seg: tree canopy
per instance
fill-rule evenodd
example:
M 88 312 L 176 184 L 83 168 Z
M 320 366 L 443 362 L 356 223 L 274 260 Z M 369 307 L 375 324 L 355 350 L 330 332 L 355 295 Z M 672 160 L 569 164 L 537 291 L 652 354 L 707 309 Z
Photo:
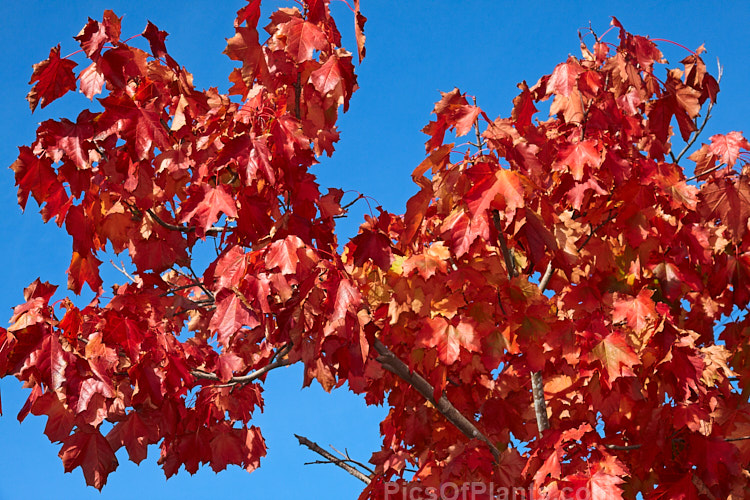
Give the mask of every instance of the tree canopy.
M 64 228 L 73 240 L 67 287 L 76 295 L 88 287 L 97 297 L 85 306 L 67 298 L 51 302 L 57 286 L 37 280 L 30 284 L 0 340 L 0 376 L 14 375 L 33 391 L 18 416 L 46 415 L 48 439 L 62 444 L 60 455 L 67 472 L 81 466 L 87 484 L 101 489 L 118 464 L 115 452 L 123 447 L 137 464 L 156 443 L 166 477 L 207 464 L 217 472 L 232 464 L 253 471 L 266 453 L 264 438 L 251 417 L 263 407 L 262 385 L 277 367 L 303 364 L 305 385 L 317 382 L 327 391 L 343 386 L 390 411 L 380 427 L 384 445 L 370 457 L 370 469 L 350 459 L 328 458 L 366 483 L 361 499 L 377 499 L 407 491 L 420 499 L 451 485 L 469 499 L 518 488 L 544 498 L 636 498 L 740 498 L 749 485 L 750 419 L 747 402 L 750 271 L 748 140 L 735 130 L 697 142 L 717 99 L 721 74 L 710 75 L 701 57 L 704 48 L 689 50 L 678 67 L 669 67 L 654 40 L 629 33 L 615 18 L 608 33 L 581 32 L 580 57 L 570 56 L 531 86 L 522 81 L 510 116 L 493 118 L 458 88 L 443 93 L 426 128 L 425 160 L 412 171 L 415 191 L 401 216 L 375 206 L 352 240 L 338 241 L 335 224 L 362 195 L 347 198 L 341 189 L 320 187 L 310 169 L 338 143 L 337 119 L 358 87 L 354 64 L 365 57 L 365 20 L 356 0 L 352 7 L 357 47 L 347 52 L 326 0 L 277 9 L 260 35 L 260 0 L 251 0 L 238 13 L 224 54 L 237 63 L 228 94 L 194 88 L 192 75 L 167 53 L 166 33 L 150 23 L 140 35 L 150 47 L 144 51 L 121 39 L 121 19 L 111 11 L 87 23 L 76 38 L 87 61 L 80 65 L 56 47 L 34 68 L 28 98 L 32 111 L 76 90 L 99 103 L 72 119 L 46 120 L 12 165 L 22 209 L 32 196 L 45 220 Z M 125 281 L 106 293 L 99 269 L 106 251 L 129 255 Z M 208 246 L 216 251 L 206 264 L 197 251 Z M 299 441 L 319 453 L 306 437 Z

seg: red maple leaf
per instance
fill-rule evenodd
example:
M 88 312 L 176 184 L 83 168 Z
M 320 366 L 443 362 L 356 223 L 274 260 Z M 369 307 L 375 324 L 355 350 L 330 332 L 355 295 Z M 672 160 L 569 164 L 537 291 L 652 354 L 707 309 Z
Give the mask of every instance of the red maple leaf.
M 559 150 L 558 165 L 564 165 L 568 167 L 575 180 L 580 181 L 583 179 L 584 167 L 587 165 L 592 168 L 596 169 L 601 165 L 602 159 L 596 145 L 593 141 L 586 140 L 581 142 L 570 144 Z
M 709 151 L 720 158 L 721 162 L 726 164 L 731 167 L 735 164 L 739 156 L 741 149 L 750 150 L 750 144 L 740 131 L 733 131 L 726 134 L 717 134 L 710 137 L 711 143 L 709 146 Z
M 651 320 L 655 319 L 657 315 L 655 305 L 651 298 L 654 294 L 653 290 L 643 288 L 636 297 L 628 296 L 627 297 L 617 296 L 614 302 L 614 307 L 612 317 L 612 321 L 615 323 L 626 320 L 629 327 L 633 329 L 637 332 L 643 331 L 648 325 Z
M 76 89 L 76 79 L 72 69 L 78 65 L 73 61 L 60 58 L 60 45 L 51 49 L 48 59 L 34 65 L 32 75 L 29 83 L 33 85 L 27 96 L 32 112 L 36 109 L 38 103 L 43 108 L 69 91 Z
M 698 211 L 708 220 L 719 220 L 728 227 L 731 236 L 734 241 L 740 241 L 747 230 L 747 225 L 750 214 L 750 183 L 746 177 L 741 177 L 735 181 L 727 178 L 714 179 L 703 185 L 699 195 Z
M 185 223 L 200 229 L 199 235 L 203 233 L 219 220 L 221 212 L 228 217 L 234 218 L 237 217 L 237 209 L 236 202 L 224 186 L 212 187 L 207 185 L 202 188 L 202 193 L 196 194 L 185 202 L 182 207 L 182 214 L 179 221 Z
M 524 206 L 524 187 L 520 175 L 515 172 L 501 168 L 493 172 L 491 168 L 480 170 L 481 165 L 477 165 L 471 170 L 480 173 L 478 180 L 465 196 L 466 202 L 473 216 L 481 216 L 490 208 L 496 208 L 500 210 L 514 210 Z
M 59 455 L 63 462 L 65 472 L 70 472 L 77 467 L 81 467 L 87 484 L 101 490 L 106 483 L 108 474 L 117 468 L 118 462 L 109 443 L 100 432 L 89 425 L 86 425 L 79 429 L 65 441 Z
M 16 183 L 18 187 L 18 202 L 22 209 L 25 209 L 29 193 L 31 193 L 38 204 L 41 205 L 48 197 L 54 186 L 58 184 L 57 174 L 52 167 L 52 163 L 48 158 L 35 155 L 30 148 L 24 146 L 19 148 L 19 158 L 9 167 L 14 171 Z
M 322 51 L 328 48 L 329 42 L 324 32 L 315 24 L 294 16 L 287 22 L 279 25 L 277 36 L 286 38 L 286 43 L 284 49 L 298 64 L 307 61 L 312 60 L 314 51 Z
M 622 376 L 633 376 L 632 367 L 641 364 L 640 359 L 627 342 L 621 332 L 613 331 L 593 348 L 590 355 L 592 361 L 596 360 L 600 362 L 603 368 L 603 374 L 605 378 L 610 384 Z

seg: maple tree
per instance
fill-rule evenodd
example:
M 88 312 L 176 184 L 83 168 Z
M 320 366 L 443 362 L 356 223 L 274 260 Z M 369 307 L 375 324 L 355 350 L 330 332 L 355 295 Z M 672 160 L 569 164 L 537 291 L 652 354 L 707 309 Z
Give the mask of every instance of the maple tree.
M 327 0 L 316 0 L 276 11 L 260 37 L 260 0 L 250 0 L 238 12 L 225 54 L 236 62 L 228 94 L 194 88 L 191 75 L 166 52 L 166 33 L 149 22 L 143 33 L 149 52 L 122 42 L 120 20 L 111 10 L 88 22 L 76 38 L 89 62 L 83 70 L 57 46 L 33 71 L 28 98 L 32 111 L 78 89 L 102 109 L 82 111 L 76 119 L 46 120 L 12 165 L 22 209 L 33 196 L 44 219 L 65 227 L 73 241 L 67 286 L 75 295 L 89 287 L 97 298 L 82 308 L 67 298 L 50 302 L 58 287 L 38 280 L 29 285 L 0 342 L 0 376 L 14 375 L 32 390 L 18 417 L 46 414 L 48 439 L 63 444 L 60 453 L 66 472 L 81 466 L 87 484 L 101 489 L 118 464 L 114 453 L 122 447 L 136 464 L 157 444 L 166 477 L 207 464 L 217 472 L 232 464 L 254 471 L 265 454 L 265 442 L 251 415 L 263 407 L 262 384 L 279 367 L 301 362 L 306 386 L 315 380 L 328 391 L 346 384 L 369 404 L 386 404 L 390 411 L 381 425 L 384 446 L 370 457 L 375 471 L 364 475 L 351 461 L 334 461 L 367 483 L 360 499 L 385 498 L 393 481 L 403 488 L 475 483 L 527 488 L 545 498 L 566 498 L 571 490 L 595 498 L 741 498 L 750 484 L 750 409 L 746 400 L 750 368 L 750 260 L 748 142 L 739 131 L 713 136 L 688 156 L 695 168 L 689 178 L 683 162 L 709 118 L 720 87 L 696 50 L 660 77 L 665 60 L 653 40 L 628 33 L 615 18 L 617 45 L 591 32 L 591 42 L 531 87 L 522 82 L 510 117 L 492 119 L 457 89 L 443 94 L 427 127 L 426 158 L 411 174 L 418 189 L 400 216 L 378 207 L 349 242 L 339 247 L 334 222 L 350 208 L 341 189 L 321 190 L 310 170 L 322 155 L 333 154 L 339 108 L 346 110 L 357 85 L 352 54 L 344 49 Z M 133 271 L 106 301 L 99 258 L 108 249 L 131 256 Z M 364 16 L 353 2 L 358 61 L 365 57 Z M 195 252 L 206 240 L 217 249 L 214 261 L 196 271 Z M 550 118 L 538 117 L 536 104 L 551 99 Z M 451 140 L 463 135 L 474 141 L 460 146 Z M 672 144 L 677 132 L 685 147 Z

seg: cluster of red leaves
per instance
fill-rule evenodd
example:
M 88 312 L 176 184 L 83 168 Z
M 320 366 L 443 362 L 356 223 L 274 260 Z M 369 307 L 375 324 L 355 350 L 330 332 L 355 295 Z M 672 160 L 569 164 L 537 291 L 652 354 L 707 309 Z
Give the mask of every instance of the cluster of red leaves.
M 671 142 L 674 121 L 685 141 L 698 134 L 698 116 L 716 101 L 718 85 L 696 52 L 661 80 L 655 72 L 664 61 L 654 42 L 621 29 L 618 47 L 597 40 L 530 88 L 523 82 L 510 118 L 492 120 L 457 90 L 444 94 L 428 127 L 427 157 L 412 173 L 418 188 L 402 217 L 380 210 L 340 252 L 333 219 L 346 213 L 340 189 L 322 194 L 309 170 L 319 156 L 333 151 L 339 105 L 346 109 L 356 85 L 351 54 L 344 50 L 326 0 L 307 2 L 304 12 L 286 7 L 273 14 L 263 43 L 257 31 L 261 1 L 253 0 L 240 10 L 225 54 L 242 65 L 232 72 L 230 96 L 194 89 L 191 76 L 166 53 L 164 32 L 149 24 L 143 34 L 151 53 L 120 42 L 120 20 L 108 11 L 101 22 L 90 20 L 76 39 L 92 63 L 75 77 L 75 64 L 55 50 L 34 68 L 29 99 L 33 110 L 78 87 L 88 98 L 103 93 L 100 111 L 84 110 L 76 120 L 43 121 L 31 147 L 22 147 L 14 169 L 22 208 L 32 194 L 45 221 L 53 219 L 74 237 L 68 287 L 78 294 L 86 283 L 98 297 L 82 310 L 66 299 L 50 305 L 56 287 L 36 281 L 27 288 L 0 345 L 0 376 L 15 375 L 33 390 L 19 416 L 48 415 L 46 435 L 59 443 L 66 471 L 81 466 L 88 483 L 100 489 L 117 464 L 114 452 L 123 447 L 135 463 L 146 458 L 148 444 L 159 444 L 166 476 L 207 463 L 217 471 L 232 463 L 253 470 L 266 450 L 259 428 L 249 426 L 254 408 L 263 406 L 262 381 L 274 367 L 302 361 L 307 385 L 314 379 L 328 390 L 346 383 L 370 404 L 388 404 L 391 410 L 381 426 L 385 444 L 371 459 L 377 470 L 360 498 L 385 498 L 385 483 L 417 469 L 410 481 L 426 486 L 471 482 L 530 488 L 548 498 L 563 498 L 567 487 L 587 491 L 591 498 L 675 498 L 739 498 L 748 486 L 750 415 L 745 388 L 750 375 L 750 321 L 743 312 L 750 301 L 750 190 L 746 165 L 748 142 L 739 132 L 715 136 L 693 154 L 697 183 L 689 183 Z M 114 297 L 104 305 L 98 257 L 108 246 L 117 253 L 127 249 L 134 267 L 134 282 L 114 287 Z M 531 372 L 542 374 L 550 428 L 539 433 L 529 381 Z M 192 270 L 193 250 L 204 239 L 216 240 L 217 257 L 200 276 Z M 431 399 L 384 361 L 384 348 L 432 388 Z M 447 400 L 485 439 L 462 430 L 433 403 Z M 465 135 L 475 130 L 477 151 L 458 153 L 445 134 Z M 363 18 L 355 1 L 355 26 L 360 60 L 364 54 Z M 535 103 L 553 98 L 549 120 L 537 120 Z

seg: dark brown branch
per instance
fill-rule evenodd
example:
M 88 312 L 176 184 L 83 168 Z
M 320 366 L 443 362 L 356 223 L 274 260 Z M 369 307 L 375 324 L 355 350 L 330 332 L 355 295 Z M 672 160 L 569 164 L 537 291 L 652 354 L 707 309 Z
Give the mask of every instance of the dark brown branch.
M 152 219 L 164 228 L 168 229 L 188 233 L 186 232 L 190 232 L 195 231 L 195 227 L 180 225 L 175 225 L 167 222 L 163 220 L 158 216 L 151 209 L 147 209 L 147 212 Z M 226 230 L 226 228 L 220 227 L 211 227 L 205 230 L 205 234 L 208 236 L 214 236 Z
M 289 359 L 283 356 L 291 346 L 285 346 L 275 355 L 274 360 L 267 365 L 247 375 L 233 377 L 227 382 L 223 384 L 210 387 L 228 387 L 240 384 L 244 385 L 253 381 L 270 371 L 277 368 L 289 365 L 290 363 Z M 221 381 L 221 378 L 216 374 L 196 369 L 190 372 L 195 378 L 217 381 Z M 281 359 L 275 359 L 281 356 Z
M 443 394 L 437 402 L 434 398 L 434 387 L 417 373 L 410 371 L 409 367 L 381 342 L 376 339 L 374 346 L 379 355 L 377 359 L 385 369 L 398 376 L 417 391 L 427 400 L 452 424 L 467 437 L 471 439 L 478 439 L 486 443 L 496 460 L 500 458 L 500 453 L 490 439 L 478 430 L 475 424 L 458 411 L 448 399 Z
M 375 473 L 373 469 L 360 462 L 353 459 L 350 456 L 347 449 L 345 447 L 345 452 L 343 453 L 332 445 L 330 445 L 331 448 L 344 458 L 346 462 L 351 463 L 370 473 L 371 475 Z
M 319 445 L 305 437 L 295 434 L 294 435 L 298 440 L 300 445 L 304 446 L 327 459 L 327 462 L 312 462 L 315 463 L 331 463 L 343 469 L 356 478 L 367 484 L 371 483 L 371 478 L 364 474 L 348 463 L 346 459 L 340 459 L 322 448 Z
M 492 212 L 493 222 L 498 234 L 498 239 L 508 274 L 510 279 L 519 275 L 515 267 L 515 260 L 508 247 L 500 218 L 499 211 L 495 209 Z
M 687 181 L 684 182 L 689 182 L 697 179 L 705 175 L 715 171 L 725 166 L 724 162 L 719 164 L 697 175 L 695 175 L 685 180 Z
M 301 73 L 298 72 L 297 77 L 297 81 L 294 85 L 295 93 L 295 115 L 298 120 L 301 120 L 301 91 L 302 87 L 301 82 Z
M 634 450 L 637 449 L 641 448 L 642 445 L 638 444 L 632 445 L 624 445 L 604 444 L 605 448 L 613 450 L 626 451 Z

